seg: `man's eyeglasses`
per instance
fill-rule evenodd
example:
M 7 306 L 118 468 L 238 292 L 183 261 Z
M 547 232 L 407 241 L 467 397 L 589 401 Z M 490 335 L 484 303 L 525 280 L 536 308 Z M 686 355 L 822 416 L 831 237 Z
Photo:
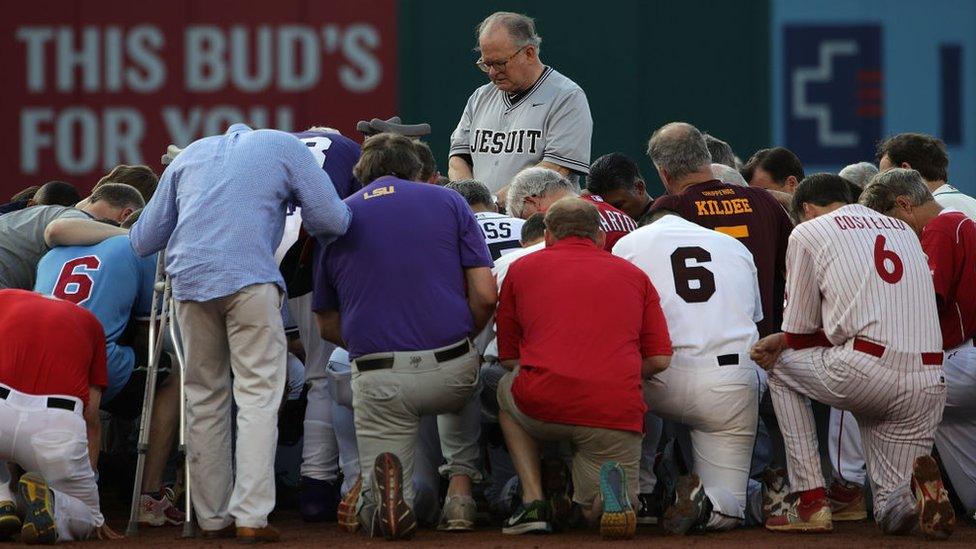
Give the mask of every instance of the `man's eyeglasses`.
M 504 70 L 508 62 L 525 49 L 529 45 L 527 45 L 520 48 L 514 53 L 502 61 L 497 61 L 487 62 L 479 58 L 475 64 L 482 72 L 487 73 L 492 69 L 494 69 L 499 72 Z

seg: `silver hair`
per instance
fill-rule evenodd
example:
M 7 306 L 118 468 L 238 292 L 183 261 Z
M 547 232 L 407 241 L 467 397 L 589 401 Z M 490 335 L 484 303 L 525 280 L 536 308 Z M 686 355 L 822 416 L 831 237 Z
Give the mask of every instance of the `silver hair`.
M 682 122 L 672 122 L 661 127 L 653 133 L 649 141 L 647 153 L 650 158 L 657 168 L 666 171 L 672 178 L 678 178 L 708 168 L 711 163 L 711 156 L 702 133 L 692 125 Z
M 523 218 L 524 203 L 526 198 L 533 196 L 543 197 L 561 191 L 566 191 L 576 194 L 580 193 L 577 185 L 557 172 L 547 168 L 531 167 L 522 170 L 513 178 L 509 186 L 506 205 L 506 210 L 508 214 L 519 218 Z
M 871 179 L 873 177 L 879 173 L 879 169 L 873 164 L 868 162 L 861 162 L 845 166 L 838 174 L 839 176 L 864 189 Z
M 895 207 L 897 198 L 901 196 L 907 197 L 913 206 L 918 206 L 935 199 L 918 171 L 910 169 L 894 168 L 878 174 L 873 177 L 865 188 L 859 199 L 860 204 L 883 213 L 887 213 Z
M 471 179 L 465 179 L 467 180 L 453 181 L 444 186 L 459 193 L 471 207 L 479 204 L 490 207 L 495 203 L 493 196 L 487 186 L 483 183 L 479 181 Z
M 508 12 L 495 12 L 484 19 L 476 28 L 476 36 L 478 40 L 497 25 L 502 25 L 511 37 L 516 46 L 520 48 L 531 45 L 538 49 L 541 44 L 542 39 L 536 32 L 534 19 L 523 14 Z
M 718 163 L 712 163 L 710 166 L 713 177 L 726 184 L 747 187 L 747 183 L 739 171 L 727 165 Z

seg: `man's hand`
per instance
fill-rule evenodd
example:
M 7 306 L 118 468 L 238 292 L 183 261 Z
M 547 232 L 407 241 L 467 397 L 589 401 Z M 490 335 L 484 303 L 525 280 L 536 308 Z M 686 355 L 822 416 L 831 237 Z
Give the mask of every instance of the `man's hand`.
M 124 539 L 124 536 L 116 532 L 109 527 L 107 523 L 105 523 L 96 529 L 95 534 L 96 538 L 100 540 L 117 540 Z
M 768 370 L 772 369 L 782 352 L 786 347 L 785 333 L 777 333 L 766 337 L 757 342 L 752 349 L 750 355 L 755 362 L 764 369 Z

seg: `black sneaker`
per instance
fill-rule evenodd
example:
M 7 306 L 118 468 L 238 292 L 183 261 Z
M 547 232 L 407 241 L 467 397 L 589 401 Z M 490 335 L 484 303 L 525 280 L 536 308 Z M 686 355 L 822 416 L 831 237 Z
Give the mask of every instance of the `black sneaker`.
M 706 495 L 699 477 L 695 473 L 679 478 L 677 485 L 675 503 L 668 508 L 663 517 L 663 528 L 671 534 L 683 535 L 692 530 L 703 530 L 709 519 L 713 508 L 710 500 Z
M 378 530 L 387 540 L 408 539 L 416 532 L 417 522 L 412 510 L 403 499 L 402 485 L 403 481 L 403 472 L 401 463 L 395 455 L 387 452 L 377 456 L 374 467 L 372 483 L 372 492 L 371 496 L 376 503 L 376 513 L 373 523 L 373 528 Z
M 19 479 L 19 491 L 26 504 L 25 516 L 21 531 L 21 541 L 30 544 L 55 544 L 59 538 L 55 522 L 54 497 L 43 478 L 38 473 L 26 473 Z
M 0 501 L 0 541 L 9 541 L 15 535 L 21 531 L 22 523 L 16 513 L 16 509 L 13 502 L 8 500 Z
M 573 506 L 569 494 L 571 473 L 564 461 L 558 458 L 543 458 L 541 465 L 541 479 L 544 497 L 549 501 L 552 513 L 551 518 L 554 529 L 558 531 L 566 529 L 571 524 L 573 513 Z
M 659 516 L 671 506 L 675 501 L 675 497 L 678 478 L 678 466 L 675 460 L 675 440 L 671 439 L 656 457 L 653 469 L 656 479 L 656 484 L 652 494 L 657 502 L 659 507 Z
M 660 499 L 657 497 L 659 494 L 646 493 L 638 495 L 639 508 L 637 514 L 637 523 L 640 525 L 654 525 L 658 524 L 662 512 Z
M 551 515 L 551 509 L 548 501 L 542 500 L 535 501 L 521 504 L 516 510 L 505 522 L 502 529 L 503 534 L 516 535 L 530 533 L 544 534 L 552 532 Z

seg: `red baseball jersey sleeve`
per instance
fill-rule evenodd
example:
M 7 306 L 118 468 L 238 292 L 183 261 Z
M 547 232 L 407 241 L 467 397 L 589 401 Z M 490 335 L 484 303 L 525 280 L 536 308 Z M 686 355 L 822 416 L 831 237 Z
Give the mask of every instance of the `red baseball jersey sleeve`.
M 921 245 L 926 254 L 934 285 L 944 350 L 952 349 L 973 338 L 976 328 L 976 223 L 961 212 L 945 209 L 941 214 L 932 219 L 924 228 L 921 235 Z

